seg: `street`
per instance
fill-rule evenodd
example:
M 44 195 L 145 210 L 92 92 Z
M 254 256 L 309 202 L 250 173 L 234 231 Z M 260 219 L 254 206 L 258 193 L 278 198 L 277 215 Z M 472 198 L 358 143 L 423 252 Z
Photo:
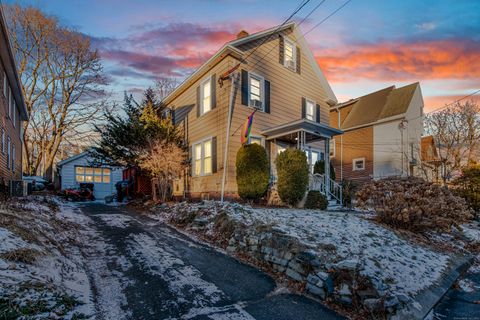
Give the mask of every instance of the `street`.
M 214 249 L 196 242 L 167 226 L 145 216 L 139 215 L 124 207 L 107 206 L 99 203 L 81 204 L 81 211 L 91 219 L 91 224 L 94 232 L 84 233 L 85 241 L 91 245 L 85 250 L 86 268 L 90 274 L 98 319 L 328 319 L 341 319 L 343 318 L 317 302 L 299 295 L 275 293 L 275 281 L 269 276 L 253 267 L 242 263 Z

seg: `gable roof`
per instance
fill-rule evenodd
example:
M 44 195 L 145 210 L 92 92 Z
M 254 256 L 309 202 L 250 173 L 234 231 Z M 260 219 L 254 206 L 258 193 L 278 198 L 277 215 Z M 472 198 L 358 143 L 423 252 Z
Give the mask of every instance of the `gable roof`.
M 75 160 L 88 156 L 89 152 L 90 151 L 85 151 L 83 152 L 78 154 L 70 157 L 61 161 L 57 163 L 57 167 L 63 166 L 64 165 Z
M 277 26 L 234 40 L 228 42 L 208 60 L 203 64 L 173 91 L 162 100 L 163 104 L 168 104 L 200 78 L 211 68 L 228 55 L 231 55 L 241 60 L 245 52 L 238 47 L 242 45 L 276 33 L 279 33 L 285 30 L 292 29 L 297 40 L 297 44 L 302 48 L 304 52 L 327 95 L 329 104 L 336 104 L 338 101 L 329 84 L 314 57 L 305 39 L 294 21 L 281 26 Z
M 334 108 L 342 108 L 347 106 L 351 106 L 351 110 L 341 125 L 341 129 L 346 129 L 373 124 L 378 121 L 406 113 L 411 102 L 414 94 L 419 84 L 418 82 L 399 88 L 394 87 L 396 86 L 391 86 L 335 106 Z

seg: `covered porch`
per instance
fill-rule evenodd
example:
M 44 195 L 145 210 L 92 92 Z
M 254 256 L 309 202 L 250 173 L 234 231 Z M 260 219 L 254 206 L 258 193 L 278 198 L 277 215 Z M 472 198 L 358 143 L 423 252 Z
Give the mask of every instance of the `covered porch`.
M 261 134 L 265 137 L 266 141 L 275 146 L 273 155 L 271 158 L 271 167 L 275 168 L 274 162 L 278 154 L 287 148 L 296 148 L 305 151 L 308 159 L 310 169 L 309 190 L 317 190 L 323 193 L 330 200 L 334 200 L 340 204 L 342 203 L 342 192 L 340 184 L 331 179 L 330 168 L 330 142 L 333 136 L 342 134 L 344 132 L 326 125 L 305 119 L 301 119 L 263 130 Z M 324 160 L 324 174 L 314 174 L 313 169 L 314 163 L 319 160 Z M 272 176 L 274 182 L 276 179 L 276 170 L 272 170 Z

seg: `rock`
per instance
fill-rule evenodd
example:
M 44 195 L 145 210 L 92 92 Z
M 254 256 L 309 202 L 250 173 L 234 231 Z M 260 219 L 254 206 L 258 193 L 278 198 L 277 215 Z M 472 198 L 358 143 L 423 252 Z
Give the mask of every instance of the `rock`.
M 349 296 L 340 296 L 339 301 L 342 303 L 350 305 L 352 304 L 352 298 Z
M 365 307 L 371 311 L 373 311 L 380 310 L 382 307 L 382 303 L 381 299 L 365 299 L 363 303 Z
M 232 237 L 232 239 L 231 237 L 228 243 L 230 245 L 234 245 L 236 242 L 235 238 Z
M 226 249 L 227 252 L 232 253 L 236 251 L 237 247 L 235 246 L 228 246 Z
M 291 278 L 297 281 L 302 281 L 304 280 L 303 276 L 294 270 L 290 268 L 287 268 L 286 271 L 286 275 Z
M 361 299 L 363 300 L 371 298 L 377 298 L 378 296 L 378 292 L 373 288 L 368 288 L 370 289 L 360 290 L 359 290 L 356 292 Z
M 303 265 L 295 261 L 291 261 L 288 263 L 288 267 L 292 269 L 298 273 L 304 275 L 308 274 Z
M 325 281 L 329 276 L 329 274 L 325 272 L 319 271 L 320 272 L 316 272 L 316 276 Z
M 337 269 L 348 270 L 354 270 L 358 267 L 359 263 L 360 262 L 356 259 L 350 259 L 348 260 L 344 260 L 336 264 L 335 266 Z
M 397 294 L 396 296 L 400 302 L 404 303 L 405 304 L 406 304 L 412 301 L 412 299 L 406 295 L 404 294 Z
M 308 283 L 306 287 L 307 291 L 315 295 L 320 297 L 321 299 L 325 299 L 325 292 L 323 288 L 321 287 L 316 286 L 309 283 Z
M 320 281 L 322 280 L 315 275 L 310 273 L 307 277 L 306 281 L 314 285 L 316 285 L 318 281 Z
M 286 251 L 283 256 L 284 259 L 291 260 L 293 258 L 293 254 L 289 251 Z
M 384 302 L 384 306 L 387 308 L 393 307 L 399 304 L 400 303 L 399 299 L 395 296 L 394 296 L 387 298 Z
M 342 283 L 339 290 L 338 289 L 338 294 L 344 296 L 351 296 L 352 294 L 350 289 L 348 285 L 344 283 Z

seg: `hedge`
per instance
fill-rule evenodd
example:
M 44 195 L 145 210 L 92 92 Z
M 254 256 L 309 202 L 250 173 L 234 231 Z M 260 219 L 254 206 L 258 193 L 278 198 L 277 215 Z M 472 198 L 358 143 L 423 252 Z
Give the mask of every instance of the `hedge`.
M 294 149 L 288 149 L 278 155 L 276 159 L 276 165 L 278 178 L 277 185 L 278 194 L 283 202 L 289 205 L 296 205 L 304 196 L 308 186 L 309 172 L 306 154 L 302 150 Z
M 268 187 L 270 176 L 270 170 L 268 157 L 265 148 L 257 144 L 249 144 L 243 146 L 238 150 L 236 160 L 236 177 L 239 196 L 243 199 L 249 201 L 254 200 L 252 201 L 258 200 L 265 195 Z

